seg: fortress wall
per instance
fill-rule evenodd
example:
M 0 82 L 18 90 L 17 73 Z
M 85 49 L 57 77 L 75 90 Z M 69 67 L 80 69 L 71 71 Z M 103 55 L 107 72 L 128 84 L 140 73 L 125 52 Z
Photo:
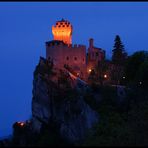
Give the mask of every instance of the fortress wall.
M 46 49 L 46 58 L 50 57 L 52 58 L 54 63 L 55 63 L 57 67 L 60 67 L 64 65 L 64 64 L 68 64 L 68 65 L 72 66 L 76 65 L 80 67 L 83 67 L 83 65 L 86 65 L 86 48 L 85 46 L 71 47 L 66 46 L 62 46 L 58 45 L 60 46 L 47 46 Z

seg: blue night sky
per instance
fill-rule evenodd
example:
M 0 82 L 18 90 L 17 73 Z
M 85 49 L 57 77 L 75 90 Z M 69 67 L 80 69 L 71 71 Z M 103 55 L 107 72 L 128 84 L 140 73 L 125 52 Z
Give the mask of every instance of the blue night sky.
M 119 34 L 127 52 L 130 54 L 138 50 L 148 50 L 148 2 L 1 2 L 0 5 L 0 137 L 10 134 L 12 130 L 12 124 L 16 121 L 22 121 L 31 117 L 31 108 L 32 90 L 33 72 L 39 61 L 39 57 L 41 56 L 45 57 L 45 41 L 52 40 L 51 27 L 56 21 L 62 18 L 69 20 L 73 26 L 73 39 L 72 37 L 73 44 L 85 44 L 88 48 L 88 41 L 90 37 L 94 38 L 94 43 L 96 47 L 100 47 L 106 50 L 107 59 L 111 57 L 111 52 L 114 42 L 115 35 Z

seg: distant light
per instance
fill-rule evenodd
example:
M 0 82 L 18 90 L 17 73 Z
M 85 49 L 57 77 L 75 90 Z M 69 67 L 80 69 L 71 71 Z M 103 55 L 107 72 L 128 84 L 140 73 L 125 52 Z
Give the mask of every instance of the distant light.
M 90 72 L 93 70 L 89 69 L 89 73 Z
M 140 80 L 139 84 L 141 85 L 142 83 Z
M 22 123 L 20 123 L 21 126 L 25 126 L 24 125 L 23 121 Z
M 20 126 L 24 126 L 25 123 L 23 122 L 17 122 Z
M 107 75 L 105 73 L 104 78 L 107 78 Z
M 125 77 L 122 78 L 125 79 Z

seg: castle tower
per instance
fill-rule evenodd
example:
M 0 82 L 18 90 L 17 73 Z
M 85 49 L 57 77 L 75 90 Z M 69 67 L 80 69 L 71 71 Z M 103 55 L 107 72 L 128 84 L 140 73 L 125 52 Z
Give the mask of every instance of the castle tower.
M 53 24 L 52 29 L 52 33 L 54 37 L 54 40 L 58 40 L 62 41 L 67 44 L 69 45 L 72 44 L 72 26 L 69 21 L 62 19 L 61 21 L 57 21 L 55 27 Z
M 92 37 L 90 40 L 89 38 L 89 44 L 88 53 L 88 57 L 87 70 L 88 74 L 92 69 L 94 70 L 100 61 L 104 60 L 105 58 L 105 52 L 102 48 L 98 48 L 94 46 L 94 41 Z

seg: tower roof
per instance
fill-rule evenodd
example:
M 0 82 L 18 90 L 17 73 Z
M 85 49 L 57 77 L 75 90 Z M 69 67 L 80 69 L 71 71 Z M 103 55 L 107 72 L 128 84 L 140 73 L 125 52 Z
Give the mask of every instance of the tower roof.
M 65 19 L 64 21 L 63 17 L 60 22 L 66 21 Z
M 60 23 L 71 24 L 69 21 L 62 18 L 61 20 L 55 22 L 58 23 L 59 22 Z

